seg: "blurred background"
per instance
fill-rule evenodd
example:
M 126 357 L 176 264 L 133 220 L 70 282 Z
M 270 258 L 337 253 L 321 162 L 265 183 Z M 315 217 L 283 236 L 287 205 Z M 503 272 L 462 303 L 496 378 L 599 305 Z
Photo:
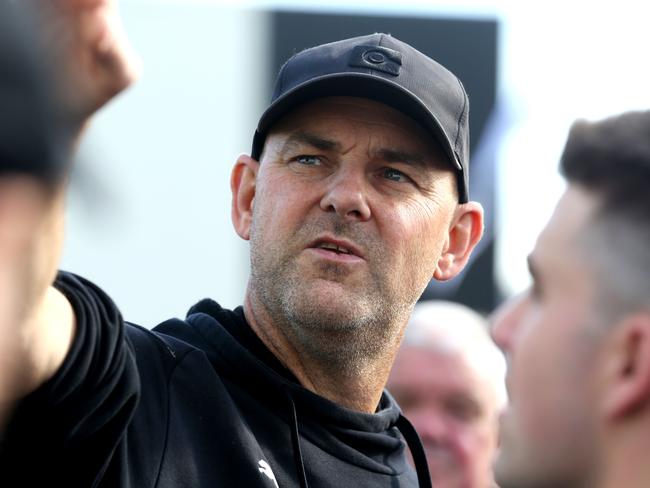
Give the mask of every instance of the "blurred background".
M 650 32 L 646 27 L 650 7 L 634 1 L 580 2 L 452 1 L 259 1 L 122 0 L 120 6 L 125 28 L 144 65 L 142 80 L 98 114 L 82 145 L 69 199 L 68 231 L 62 268 L 90 277 L 113 297 L 128 320 L 150 327 L 171 316 L 183 316 L 190 305 L 208 295 L 228 308 L 241 304 L 248 273 L 248 244 L 237 237 L 230 222 L 229 172 L 239 153 L 248 153 L 256 123 L 269 98 L 275 74 L 287 56 L 315 44 L 373 32 L 390 32 L 447 66 L 461 78 L 470 97 L 472 145 L 470 197 L 483 203 L 487 213 L 486 235 L 465 274 L 445 284 L 431 283 L 423 298 L 442 298 L 463 303 L 487 314 L 501 301 L 529 284 L 525 259 L 564 186 L 556 167 L 570 124 L 577 118 L 597 119 L 626 110 L 650 108 L 650 64 L 647 60 Z

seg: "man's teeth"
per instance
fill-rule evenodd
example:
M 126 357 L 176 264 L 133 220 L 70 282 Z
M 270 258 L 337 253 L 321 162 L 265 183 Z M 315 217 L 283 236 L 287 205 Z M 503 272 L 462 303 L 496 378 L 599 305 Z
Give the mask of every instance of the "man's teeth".
M 325 249 L 331 250 L 336 252 L 339 253 L 349 254 L 349 250 L 347 248 L 341 247 L 331 243 L 320 243 L 318 247 Z

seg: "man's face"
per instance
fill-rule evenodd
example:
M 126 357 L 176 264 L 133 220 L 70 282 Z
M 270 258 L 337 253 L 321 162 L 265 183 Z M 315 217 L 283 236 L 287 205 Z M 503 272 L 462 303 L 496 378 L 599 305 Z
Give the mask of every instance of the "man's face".
M 497 483 L 503 488 L 590 486 L 589 478 L 593 473 L 596 429 L 595 384 L 596 360 L 600 336 L 596 327 L 593 311 L 596 281 L 585 256 L 581 239 L 595 206 L 595 198 L 578 188 L 570 187 L 558 203 L 554 215 L 541 235 L 529 259 L 533 283 L 532 289 L 497 313 L 493 333 L 494 339 L 505 352 L 509 362 L 507 382 L 509 394 L 509 406 L 501 421 L 501 447 L 495 470 Z
M 422 441 L 426 454 L 433 486 L 441 488 L 487 488 L 493 485 L 492 464 L 497 445 L 498 415 L 496 394 L 486 378 L 477 372 L 460 353 L 440 352 L 418 347 L 402 346 L 398 354 L 389 378 L 388 387 L 400 405 L 406 417 L 412 422 Z
M 267 139 L 257 175 L 251 231 L 252 287 L 274 321 L 291 339 L 312 354 L 331 356 L 344 363 L 346 350 L 351 356 L 373 358 L 385 351 L 387 344 L 395 344 L 412 306 L 432 277 L 439 257 L 446 244 L 457 201 L 455 177 L 431 137 L 409 118 L 387 106 L 364 99 L 339 97 L 322 99 L 301 106 L 277 124 Z

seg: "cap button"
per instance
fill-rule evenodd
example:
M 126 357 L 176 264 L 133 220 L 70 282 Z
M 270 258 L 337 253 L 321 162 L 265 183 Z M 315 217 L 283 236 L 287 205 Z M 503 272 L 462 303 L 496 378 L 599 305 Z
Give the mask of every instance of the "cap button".
M 375 64 L 380 64 L 385 62 L 386 58 L 384 54 L 380 52 L 376 51 L 367 51 L 364 55 L 364 59 L 369 62 Z

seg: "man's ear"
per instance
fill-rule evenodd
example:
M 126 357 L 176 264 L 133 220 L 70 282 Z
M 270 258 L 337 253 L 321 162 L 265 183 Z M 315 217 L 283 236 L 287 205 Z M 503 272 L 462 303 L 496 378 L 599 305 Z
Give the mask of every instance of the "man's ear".
M 255 195 L 257 174 L 259 167 L 259 162 L 247 155 L 241 155 L 237 160 L 232 170 L 230 183 L 231 187 L 232 199 L 231 217 L 235 229 L 239 236 L 246 240 L 250 239 L 250 229 L 252 221 L 253 207 Z
M 625 317 L 612 327 L 611 337 L 608 348 L 604 350 L 605 372 L 603 387 L 604 401 L 604 413 L 608 420 L 616 420 L 637 412 L 642 408 L 650 408 L 650 312 L 639 312 Z
M 483 216 L 483 207 L 477 202 L 469 202 L 457 206 L 455 214 L 452 220 L 446 244 L 438 261 L 433 277 L 440 281 L 449 280 L 458 274 L 464 267 L 469 259 L 472 251 L 480 240 L 482 236 L 484 223 Z

